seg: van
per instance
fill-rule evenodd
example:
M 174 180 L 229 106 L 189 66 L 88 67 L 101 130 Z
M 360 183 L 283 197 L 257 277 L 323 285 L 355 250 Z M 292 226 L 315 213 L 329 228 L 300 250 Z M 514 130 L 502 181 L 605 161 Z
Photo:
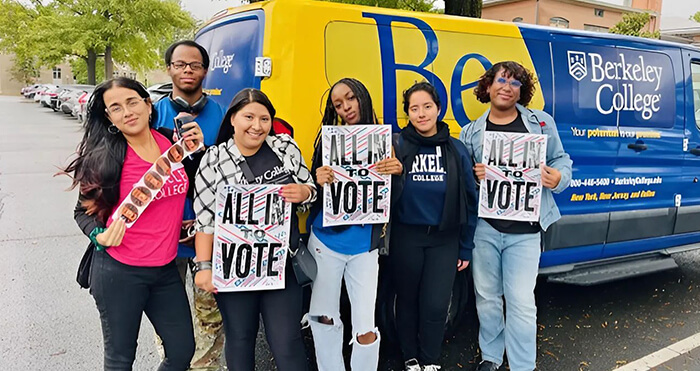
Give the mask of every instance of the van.
M 210 52 L 211 64 L 204 86 L 209 95 L 225 107 L 241 88 L 254 87 L 263 90 L 276 106 L 279 118 L 287 123 L 308 162 L 311 156 L 329 86 L 342 77 L 356 77 L 369 88 L 379 120 L 397 130 L 408 120 L 401 110 L 401 92 L 416 81 L 427 80 L 436 86 L 444 105 L 440 117 L 450 125 L 453 136 L 489 107 L 478 102 L 472 92 L 480 76 L 496 62 L 513 59 L 537 74 L 537 86 L 530 107 L 546 111 L 555 118 L 564 147 L 573 160 L 573 178 L 568 189 L 555 197 L 563 217 L 544 234 L 540 273 L 552 281 L 587 285 L 677 267 L 671 254 L 700 248 L 700 50 L 686 45 L 617 35 L 560 29 L 504 22 L 305 0 L 275 0 L 233 8 L 220 12 L 197 33 L 196 40 Z

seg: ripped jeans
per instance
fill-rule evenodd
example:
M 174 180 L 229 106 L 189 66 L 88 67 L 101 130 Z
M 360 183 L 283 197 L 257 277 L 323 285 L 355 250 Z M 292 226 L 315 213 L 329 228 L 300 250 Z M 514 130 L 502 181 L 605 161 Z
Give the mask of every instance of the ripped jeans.
M 313 286 L 309 313 L 307 317 L 312 330 L 318 367 L 319 371 L 336 371 L 345 370 L 342 353 L 343 327 L 339 311 L 342 280 L 344 279 L 351 304 L 352 332 L 354 336 L 352 341 L 353 347 L 351 359 L 351 370 L 356 371 L 365 371 L 378 370 L 380 336 L 374 321 L 378 279 L 378 250 L 354 255 L 344 255 L 331 250 L 318 239 L 312 231 L 308 246 L 317 263 L 318 271 Z M 370 344 L 360 344 L 356 337 L 373 331 L 377 338 Z M 319 321 L 322 315 L 332 320 L 334 324 L 326 324 Z

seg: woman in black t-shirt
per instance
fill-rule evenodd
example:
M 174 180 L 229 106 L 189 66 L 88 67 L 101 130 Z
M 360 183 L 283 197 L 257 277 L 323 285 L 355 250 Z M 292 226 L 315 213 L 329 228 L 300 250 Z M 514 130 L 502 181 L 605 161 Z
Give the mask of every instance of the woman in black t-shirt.
M 316 188 L 297 145 L 291 137 L 285 134 L 275 135 L 271 125 L 276 111 L 265 94 L 255 89 L 244 89 L 235 96 L 224 118 L 216 145 L 209 148 L 202 159 L 195 181 L 194 209 L 197 216 L 195 245 L 197 256 L 195 282 L 198 287 L 209 292 L 213 292 L 222 315 L 226 338 L 225 353 L 229 368 L 238 371 L 253 371 L 255 367 L 255 346 L 260 314 L 264 322 L 268 341 L 279 371 L 307 371 L 307 359 L 300 331 L 300 323 L 302 315 L 302 291 L 294 276 L 290 260 L 286 262 L 284 289 L 274 290 L 218 293 L 212 283 L 212 268 L 211 263 L 214 238 L 217 185 L 222 184 L 285 184 L 280 193 L 284 200 L 298 205 L 312 202 L 316 196 Z M 292 213 L 290 248 L 297 249 L 299 237 L 296 213 Z

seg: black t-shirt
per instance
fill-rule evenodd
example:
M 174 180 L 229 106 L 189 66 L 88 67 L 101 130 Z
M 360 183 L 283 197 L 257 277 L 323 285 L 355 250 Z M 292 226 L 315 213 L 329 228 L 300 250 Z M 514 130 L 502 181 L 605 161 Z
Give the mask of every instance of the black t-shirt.
M 245 161 L 248 165 L 255 179 L 253 182 L 248 182 L 247 176 L 242 177 L 242 184 L 289 184 L 294 183 L 290 170 L 286 169 L 281 161 L 265 141 L 261 147 L 253 156 L 245 156 Z M 300 236 L 298 216 L 295 211 L 295 205 L 293 205 L 290 230 L 290 245 L 293 251 L 297 249 Z
M 539 222 L 532 222 L 516 221 L 484 218 L 492 227 L 502 233 L 522 234 L 533 233 L 538 233 L 541 228 Z M 493 123 L 487 118 L 487 123 L 486 130 L 489 131 L 512 132 L 519 133 L 527 133 L 528 131 L 519 113 L 516 118 L 511 123 L 504 125 L 497 125 Z

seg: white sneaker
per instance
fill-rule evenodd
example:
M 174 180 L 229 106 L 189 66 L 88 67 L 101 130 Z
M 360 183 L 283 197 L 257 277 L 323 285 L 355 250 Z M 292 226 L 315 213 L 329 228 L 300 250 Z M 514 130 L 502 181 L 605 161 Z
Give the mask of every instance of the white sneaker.
M 437 371 L 441 369 L 441 366 L 435 365 L 426 365 L 425 367 L 424 365 L 423 371 Z
M 418 361 L 414 358 L 405 362 L 405 371 L 422 371 L 422 369 L 418 362 Z

